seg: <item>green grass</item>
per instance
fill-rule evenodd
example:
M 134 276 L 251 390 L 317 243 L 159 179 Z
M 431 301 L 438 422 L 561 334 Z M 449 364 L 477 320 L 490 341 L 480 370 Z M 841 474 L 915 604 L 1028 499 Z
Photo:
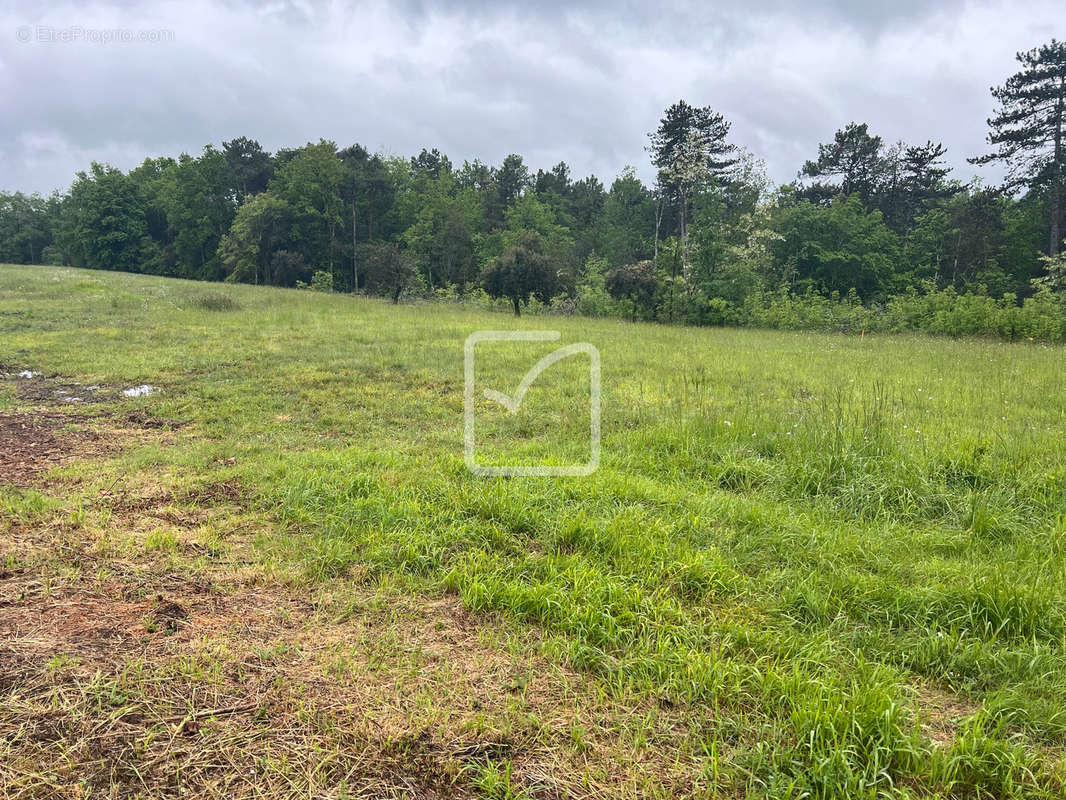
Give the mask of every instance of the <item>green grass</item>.
M 257 516 L 250 563 L 266 581 L 338 592 L 368 585 L 427 599 L 454 593 L 470 611 L 528 638 L 537 654 L 583 675 L 606 702 L 625 709 L 637 698 L 704 717 L 682 740 L 700 773 L 689 789 L 696 796 L 815 797 L 1066 797 L 1066 347 L 1031 344 L 681 328 L 562 317 L 514 318 L 443 305 L 401 305 L 311 292 L 226 286 L 66 269 L 0 266 L 0 363 L 84 383 L 160 386 L 160 395 L 123 402 L 162 418 L 184 420 L 174 447 L 146 439 L 84 467 L 66 489 L 0 492 L 0 518 L 21 521 L 82 514 L 82 503 L 116 481 L 139 476 L 180 488 L 238 478 Z M 584 478 L 476 478 L 463 462 L 463 343 L 476 329 L 559 329 L 561 341 L 478 349 L 478 384 L 511 392 L 533 361 L 562 344 L 591 341 L 602 355 L 603 439 L 601 468 Z M 587 363 L 575 358 L 543 373 L 515 417 L 479 402 L 479 433 L 491 463 L 567 463 L 587 457 Z M 481 761 L 462 772 L 465 787 L 485 797 L 526 797 L 509 759 Z M 150 558 L 186 559 L 173 535 L 159 529 L 140 539 Z M 560 746 L 580 755 L 588 735 L 576 722 Z M 964 712 L 946 720 L 932 698 L 948 697 Z M 0 413 L 19 404 L 11 392 L 2 392 Z M 218 532 L 207 530 L 205 542 L 223 548 Z

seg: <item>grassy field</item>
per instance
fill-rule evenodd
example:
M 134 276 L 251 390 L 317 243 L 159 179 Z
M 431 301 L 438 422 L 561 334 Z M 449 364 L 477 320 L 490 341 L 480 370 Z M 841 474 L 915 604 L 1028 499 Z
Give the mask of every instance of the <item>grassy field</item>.
M 666 327 L 553 317 L 514 318 L 449 305 L 398 305 L 333 295 L 52 268 L 0 266 L 0 279 L 0 611 L 0 794 L 6 797 L 887 797 L 1066 798 L 1066 347 L 920 338 L 836 336 Z M 590 341 L 602 355 L 602 465 L 589 477 L 473 477 L 463 462 L 463 341 L 477 329 L 560 330 L 560 341 L 478 345 L 477 385 L 510 393 L 535 360 L 561 345 Z M 542 373 L 515 416 L 478 394 L 479 458 L 490 464 L 565 464 L 588 458 L 588 360 L 574 356 Z M 122 394 L 141 383 L 158 388 L 147 397 Z

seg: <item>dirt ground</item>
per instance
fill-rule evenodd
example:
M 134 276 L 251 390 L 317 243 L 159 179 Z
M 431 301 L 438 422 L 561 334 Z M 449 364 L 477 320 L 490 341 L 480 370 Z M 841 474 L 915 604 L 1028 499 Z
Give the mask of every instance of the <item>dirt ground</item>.
M 102 444 L 100 437 L 92 431 L 76 428 L 77 418 L 58 412 L 37 411 L 28 413 L 16 412 L 0 412 L 0 484 L 27 485 L 43 471 L 77 458 L 79 454 L 92 452 L 94 444 Z

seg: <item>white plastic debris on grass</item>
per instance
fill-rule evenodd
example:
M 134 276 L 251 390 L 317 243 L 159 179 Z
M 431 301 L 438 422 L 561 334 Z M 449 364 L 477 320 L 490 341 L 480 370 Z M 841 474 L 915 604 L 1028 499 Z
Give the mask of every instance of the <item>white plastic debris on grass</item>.
M 123 395 L 127 397 L 146 397 L 156 393 L 157 388 L 147 384 L 143 384 L 138 386 L 128 388 L 123 391 Z
M 42 374 L 40 372 L 27 370 L 23 370 L 18 373 L 18 377 L 24 379 L 30 379 L 35 378 L 40 376 Z

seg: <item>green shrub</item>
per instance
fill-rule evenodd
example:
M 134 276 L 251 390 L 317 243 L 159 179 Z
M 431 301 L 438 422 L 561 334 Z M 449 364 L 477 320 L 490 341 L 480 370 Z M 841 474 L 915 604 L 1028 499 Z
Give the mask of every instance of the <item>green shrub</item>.
M 835 294 L 829 297 L 812 292 L 800 295 L 784 291 L 774 293 L 756 292 L 748 296 L 732 318 L 725 317 L 724 324 L 785 330 L 810 330 L 830 332 L 899 332 L 910 331 L 949 336 L 986 336 L 1011 340 L 1060 341 L 1066 339 L 1066 299 L 1045 288 L 1020 303 L 1014 294 L 1005 294 L 1000 300 L 973 292 L 959 294 L 954 288 L 939 290 L 929 284 L 921 289 L 890 297 L 884 304 L 863 305 L 854 292 L 842 297 Z M 709 313 L 707 322 L 716 323 L 713 315 Z
M 327 292 L 332 292 L 334 283 L 332 274 L 321 270 L 314 271 L 310 285 L 310 289 L 314 291 Z

